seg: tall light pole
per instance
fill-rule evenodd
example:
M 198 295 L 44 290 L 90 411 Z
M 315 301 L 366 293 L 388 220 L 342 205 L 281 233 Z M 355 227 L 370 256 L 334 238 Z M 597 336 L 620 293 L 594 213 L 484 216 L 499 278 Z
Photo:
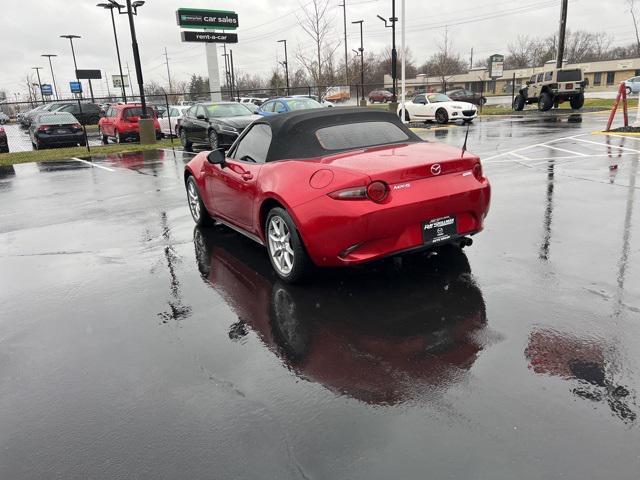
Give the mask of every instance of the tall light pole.
M 343 12 L 344 34 L 344 45 L 345 67 L 345 84 L 349 86 L 348 63 L 348 57 L 347 34 L 346 10 L 346 0 L 342 0 L 344 2 L 338 5 L 343 7 Z
M 287 96 L 291 95 L 290 94 L 290 85 L 289 80 L 288 63 L 287 44 L 287 40 L 285 39 L 283 40 L 278 40 L 278 43 L 284 43 L 285 61 L 283 62 L 285 67 L 286 84 L 287 92 Z
M 235 87 L 237 89 L 236 81 L 234 67 L 234 63 L 232 49 L 229 49 L 229 53 L 231 72 L 231 76 L 232 92 L 232 94 Z M 238 93 L 238 102 L 239 100 L 239 89 L 235 92 Z M 232 95 L 232 100 L 234 97 L 234 95 Z
M 51 58 L 53 57 L 57 57 L 57 55 L 55 54 L 43 54 L 42 57 L 47 57 L 49 62 L 52 79 L 56 100 L 59 100 L 59 96 L 57 88 L 56 82 L 52 65 L 52 61 Z
M 135 24 L 133 16 L 137 14 L 137 9 L 145 4 L 145 1 L 141 0 L 132 1 L 130 0 L 126 0 L 126 6 L 120 4 L 115 0 L 108 0 L 114 7 L 118 9 L 118 13 L 127 15 L 129 23 L 134 61 L 140 96 L 140 102 L 142 106 L 143 118 L 147 118 L 146 100 L 144 92 L 144 83 L 141 63 L 135 27 Z
M 95 6 L 97 6 L 106 9 L 110 11 L 115 42 L 118 63 L 121 82 L 121 88 L 122 92 L 123 100 L 126 104 L 127 101 L 125 84 L 123 76 L 122 66 L 120 54 L 116 27 L 115 22 L 114 14 L 113 10 L 117 7 L 111 3 L 100 3 Z M 107 84 L 109 80 L 107 77 Z
M 38 85 L 40 92 L 41 98 L 43 103 L 45 103 L 44 94 L 43 96 L 41 79 L 40 77 L 39 70 L 43 68 L 44 67 L 32 67 L 32 69 L 36 70 L 37 74 L 38 81 Z
M 359 24 L 360 28 L 360 47 L 358 50 L 360 55 L 361 69 L 361 97 L 360 106 L 366 106 L 366 102 L 364 98 L 364 59 L 363 36 L 363 20 L 359 20 L 351 22 L 353 24 Z
M 229 55 L 226 51 L 226 44 L 223 44 L 224 49 L 224 53 L 221 55 L 224 57 L 225 61 L 225 83 L 226 83 L 229 94 L 229 98 L 232 99 L 233 95 L 231 88 L 230 72 L 229 67 L 230 69 L 229 62 Z
M 65 38 L 69 39 L 71 47 L 74 66 L 75 71 L 74 74 L 76 76 L 76 80 L 79 84 L 80 83 L 79 79 L 77 77 L 77 66 L 75 52 L 73 42 L 74 39 L 78 39 L 82 37 L 81 36 L 70 34 L 66 34 L 68 35 L 60 35 L 60 38 Z M 80 93 L 80 97 L 82 98 L 82 93 Z
M 395 14 L 395 0 L 392 0 L 392 15 L 389 19 L 390 24 L 387 23 L 387 19 L 379 15 L 376 16 L 385 23 L 385 27 L 392 29 L 391 73 L 392 75 L 392 92 L 394 99 L 392 103 L 394 104 L 397 109 L 397 100 L 396 96 L 397 86 L 397 54 L 396 45 L 395 26 L 398 19 Z M 394 109 L 394 106 L 389 107 Z

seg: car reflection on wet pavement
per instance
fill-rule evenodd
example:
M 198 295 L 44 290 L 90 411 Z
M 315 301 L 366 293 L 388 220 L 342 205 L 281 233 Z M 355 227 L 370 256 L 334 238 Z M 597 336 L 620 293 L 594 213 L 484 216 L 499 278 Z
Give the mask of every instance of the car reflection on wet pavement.
M 236 234 L 225 231 L 195 231 L 194 241 L 199 269 L 203 276 L 226 300 L 240 320 L 230 328 L 230 339 L 242 338 L 251 327 L 264 343 L 280 357 L 288 368 L 307 380 L 317 382 L 336 392 L 373 404 L 394 404 L 412 399 L 426 388 L 441 388 L 454 381 L 464 378 L 463 372 L 470 368 L 483 347 L 482 338 L 477 332 L 486 327 L 486 313 L 481 293 L 470 274 L 470 266 L 464 253 L 459 248 L 445 248 L 432 255 L 414 255 L 378 269 L 367 268 L 348 274 L 325 271 L 315 278 L 313 289 L 290 285 L 276 279 L 266 257 L 260 252 L 252 258 L 246 254 L 251 247 L 240 242 Z
M 468 149 L 481 156 L 494 193 L 485 231 L 467 248 L 386 261 L 358 269 L 318 271 L 312 282 L 292 287 L 275 279 L 264 248 L 223 227 L 195 230 L 186 204 L 183 170 L 191 155 L 170 149 L 0 168 L 0 478 L 14 479 L 57 478 L 384 479 L 388 478 L 567 479 L 637 479 L 640 468 L 639 386 L 640 382 L 640 263 L 637 183 L 640 139 L 593 135 L 607 118 L 587 115 L 549 115 L 480 120 L 469 128 Z M 452 127 L 418 131 L 426 139 L 462 146 L 467 128 Z

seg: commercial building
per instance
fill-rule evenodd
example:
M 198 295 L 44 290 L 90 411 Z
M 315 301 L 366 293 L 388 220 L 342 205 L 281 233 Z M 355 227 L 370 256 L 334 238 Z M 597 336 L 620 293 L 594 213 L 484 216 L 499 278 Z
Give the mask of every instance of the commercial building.
M 477 92 L 481 91 L 488 95 L 498 95 L 511 94 L 513 80 L 517 87 L 526 82 L 533 74 L 555 68 L 555 61 L 551 61 L 543 66 L 504 70 L 503 76 L 493 81 L 488 75 L 488 71 L 485 67 L 473 68 L 466 73 L 449 76 L 446 80 L 446 90 L 451 90 L 457 88 L 463 88 Z M 565 64 L 564 68 L 581 68 L 588 83 L 585 91 L 615 91 L 620 82 L 634 76 L 640 75 L 640 58 L 632 58 L 630 59 L 601 61 L 572 64 Z M 414 78 L 406 79 L 408 93 L 418 90 L 427 91 L 442 91 L 442 78 L 425 74 L 419 74 Z M 392 84 L 391 75 L 385 75 L 385 88 L 390 88 Z

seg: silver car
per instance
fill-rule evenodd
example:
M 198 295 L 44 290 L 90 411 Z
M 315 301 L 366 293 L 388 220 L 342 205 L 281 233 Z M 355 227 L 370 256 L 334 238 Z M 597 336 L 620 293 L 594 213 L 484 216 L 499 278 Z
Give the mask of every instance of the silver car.
M 640 92 L 640 76 L 636 76 L 628 79 L 623 82 L 625 84 L 626 90 L 627 95 Z

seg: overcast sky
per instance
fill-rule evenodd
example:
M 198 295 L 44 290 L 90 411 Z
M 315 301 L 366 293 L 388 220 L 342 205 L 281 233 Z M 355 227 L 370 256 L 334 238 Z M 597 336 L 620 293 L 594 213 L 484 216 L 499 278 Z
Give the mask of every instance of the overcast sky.
M 174 10 L 180 7 L 207 8 L 233 10 L 239 14 L 239 43 L 232 47 L 237 68 L 242 72 L 266 74 L 274 67 L 277 55 L 282 59 L 282 45 L 275 42 L 282 38 L 288 39 L 290 70 L 296 68 L 294 54 L 298 50 L 311 52 L 312 44 L 298 25 L 297 17 L 308 0 L 147 0 L 136 19 L 136 24 L 145 80 L 153 80 L 166 85 L 167 76 L 163 52 L 167 47 L 173 80 L 185 80 L 193 73 L 207 75 L 203 44 L 182 44 Z M 55 53 L 54 70 L 59 89 L 67 94 L 69 80 L 73 79 L 73 67 L 68 40 L 59 38 L 60 34 L 77 34 L 83 37 L 75 42 L 78 68 L 100 69 L 111 75 L 118 72 L 111 23 L 108 11 L 96 7 L 97 0 L 32 0 L 12 1 L 2 0 L 0 4 L 0 87 L 13 97 L 15 92 L 25 92 L 24 83 L 33 66 L 48 67 L 41 71 L 43 84 L 51 82 L 47 59 L 39 56 L 44 53 Z M 407 44 L 418 64 L 422 63 L 435 49 L 435 43 L 446 25 L 457 49 L 466 59 L 474 46 L 474 58 L 484 58 L 493 53 L 506 53 L 506 45 L 520 34 L 548 36 L 557 30 L 560 0 L 457 0 L 452 2 L 429 0 L 406 0 L 407 20 Z M 615 45 L 634 41 L 633 23 L 624 11 L 626 0 L 569 0 L 568 28 L 596 31 L 608 30 L 613 36 Z M 349 50 L 359 47 L 359 29 L 350 21 L 363 19 L 365 50 L 380 51 L 390 44 L 390 32 L 375 15 L 391 17 L 391 0 L 346 0 Z M 134 71 L 130 37 L 126 16 L 121 15 L 116 20 L 123 60 Z M 343 29 L 341 0 L 331 0 L 329 14 L 335 25 L 332 40 L 341 41 Z M 106 84 L 103 80 L 95 89 L 97 95 L 106 93 Z M 339 59 L 344 54 L 341 46 L 338 50 Z M 399 14 L 401 0 L 396 1 Z

